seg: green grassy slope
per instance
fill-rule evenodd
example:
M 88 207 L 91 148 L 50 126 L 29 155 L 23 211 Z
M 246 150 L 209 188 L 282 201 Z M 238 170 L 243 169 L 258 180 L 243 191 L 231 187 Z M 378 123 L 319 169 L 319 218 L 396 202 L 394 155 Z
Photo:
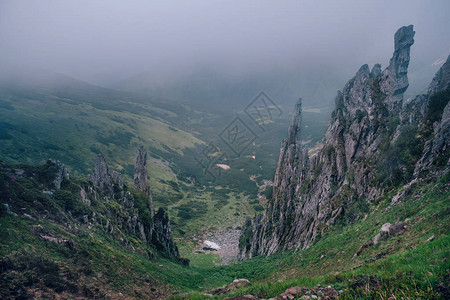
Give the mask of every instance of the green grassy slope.
M 155 148 L 163 151 L 167 148 L 181 154 L 183 149 L 204 143 L 191 134 L 181 130 L 173 130 L 171 126 L 153 117 L 155 108 L 150 105 L 138 104 L 140 112 L 135 113 L 121 109 L 117 107 L 103 108 L 95 104 L 75 99 L 61 98 L 49 93 L 32 97 L 17 95 L 1 98 L 1 104 L 9 108 L 0 110 L 2 134 L 0 155 L 8 162 L 42 162 L 48 158 L 61 159 L 77 174 L 85 174 L 91 170 L 93 161 L 97 153 L 102 152 L 112 164 L 114 169 L 119 169 L 133 163 L 134 157 L 134 150 L 138 144 L 151 145 Z M 117 100 L 112 104 L 126 104 Z
M 149 260 L 145 244 L 123 232 L 107 233 L 102 226 L 84 224 L 80 221 L 85 210 L 112 210 L 120 215 L 120 203 L 96 201 L 91 208 L 84 205 L 77 194 L 70 201 L 61 202 L 58 197 L 45 195 L 41 190 L 49 188 L 37 181 L 12 177 L 10 172 L 1 172 L 2 199 L 6 191 L 14 201 L 8 201 L 18 216 L 8 214 L 2 204 L 0 214 L 0 262 L 1 292 L 4 296 L 13 294 L 17 297 L 32 293 L 37 297 L 47 297 L 56 293 L 64 297 L 121 297 L 167 297 L 176 292 L 182 295 L 171 295 L 175 298 L 205 299 L 204 293 L 226 284 L 237 278 L 247 278 L 252 282 L 252 286 L 232 293 L 236 295 L 254 293 L 261 297 L 276 296 L 288 287 L 296 285 L 309 287 L 317 284 L 328 285 L 343 290 L 342 299 L 364 298 L 375 299 L 392 297 L 403 298 L 444 299 L 449 291 L 449 235 L 450 187 L 448 174 L 434 183 L 419 183 L 413 186 L 409 199 L 391 206 L 390 200 L 395 191 L 387 195 L 378 203 L 374 203 L 365 217 L 349 225 L 339 224 L 325 232 L 320 240 L 307 250 L 278 253 L 269 257 L 259 257 L 225 266 L 213 266 L 215 257 L 205 254 L 188 267 L 166 258 L 150 247 L 155 256 Z M 392 223 L 405 221 L 408 228 L 406 232 L 368 248 L 354 259 L 354 254 L 368 241 L 374 237 L 384 223 Z M 86 180 L 75 178 L 63 184 L 62 191 L 69 191 L 74 185 L 81 184 Z M 43 232 L 48 236 L 57 237 L 68 242 L 50 241 L 42 238 Z M 124 236 L 134 243 L 134 248 L 126 247 L 121 240 Z M 32 171 L 40 176 L 40 169 L 33 167 Z M 427 241 L 433 235 L 435 240 Z

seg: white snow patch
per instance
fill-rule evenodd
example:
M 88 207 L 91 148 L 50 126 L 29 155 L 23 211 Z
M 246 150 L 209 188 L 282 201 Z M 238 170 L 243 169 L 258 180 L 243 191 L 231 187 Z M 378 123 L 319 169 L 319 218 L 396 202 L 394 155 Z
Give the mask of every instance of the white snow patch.
M 217 166 L 225 170 L 231 169 L 230 168 L 230 166 L 225 164 L 216 164 L 216 166 Z
M 205 240 L 204 243 L 207 247 L 217 250 L 221 249 L 219 248 L 221 247 L 217 244 L 211 241 Z

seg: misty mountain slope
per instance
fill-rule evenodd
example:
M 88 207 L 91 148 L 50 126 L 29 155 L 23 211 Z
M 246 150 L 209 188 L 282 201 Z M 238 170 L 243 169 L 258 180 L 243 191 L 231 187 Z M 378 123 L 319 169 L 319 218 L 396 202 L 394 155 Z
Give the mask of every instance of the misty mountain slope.
M 20 153 L 31 147 L 33 151 L 27 154 L 28 162 L 44 159 L 38 156 L 42 150 L 49 157 L 62 158 L 60 150 L 64 150 L 65 155 L 79 155 L 65 161 L 76 171 L 85 171 L 89 169 L 87 158 L 92 160 L 96 152 L 111 153 L 122 153 L 121 158 L 114 157 L 113 163 L 124 166 L 124 149 L 129 149 L 129 145 L 143 142 L 163 151 L 165 147 L 181 153 L 182 149 L 192 147 L 203 142 L 189 133 L 171 128 L 166 119 L 185 113 L 181 107 L 176 112 L 155 106 L 141 98 L 115 91 L 94 86 L 58 74 L 42 72 L 38 76 L 34 74 L 17 79 L 12 76 L 3 80 L 0 89 L 3 136 L 2 141 L 2 156 L 10 162 L 19 161 Z
M 55 73 L 43 72 L 38 74 L 32 73 L 25 75 L 21 73 L 16 76 L 12 75 L 2 79 L 0 90 L 0 112 L 1 120 L 0 155 L 5 162 L 14 163 L 41 163 L 50 158 L 60 160 L 70 167 L 72 174 L 85 175 L 91 172 L 96 155 L 101 152 L 106 156 L 112 169 L 123 172 L 127 181 L 133 176 L 134 153 L 133 149 L 142 144 L 151 149 L 150 154 L 156 157 L 149 161 L 152 182 L 158 197 L 161 190 L 167 190 L 166 184 L 162 184 L 159 180 L 176 180 L 176 176 L 170 168 L 168 160 L 173 154 L 182 157 L 185 149 L 198 147 L 205 143 L 192 134 L 176 127 L 189 118 L 196 119 L 200 113 L 184 106 L 171 103 L 153 103 L 142 97 L 93 86 Z M 169 192 L 164 193 L 170 197 L 172 191 L 169 186 Z M 173 124 L 172 120 L 179 120 L 178 124 Z
M 287 138 L 283 142 L 274 182 L 273 196 L 263 215 L 254 219 L 253 225 L 249 223 L 241 247 L 243 257 L 274 253 L 279 250 L 308 248 L 334 224 L 341 222 L 350 224 L 368 212 L 370 207 L 382 198 L 384 194 L 397 190 L 406 184 L 405 188 L 395 197 L 395 201 L 407 201 L 407 191 L 419 178 L 419 173 L 432 171 L 434 178 L 445 174 L 449 158 L 448 111 L 448 70 L 450 63 L 448 59 L 431 83 L 427 94 L 419 96 L 403 107 L 403 94 L 408 86 L 407 72 L 409 61 L 410 46 L 414 43 L 412 26 L 400 28 L 395 35 L 395 50 L 388 67 L 382 72 L 380 64 L 376 64 L 371 71 L 365 64 L 336 96 L 336 107 L 331 117 L 321 151 L 311 154 L 300 143 L 301 119 L 301 101 L 297 104 Z
M 140 74 L 116 83 L 110 87 L 158 99 L 174 100 L 188 105 L 199 110 L 219 115 L 229 115 L 231 119 L 233 114 L 242 112 L 246 106 L 250 104 L 261 91 L 265 92 L 283 112 L 288 112 L 300 94 L 309 102 L 304 103 L 306 109 L 304 117 L 306 122 L 303 131 L 306 141 L 310 140 L 314 144 L 321 139 L 324 133 L 329 115 L 332 110 L 333 104 L 330 100 L 339 86 L 343 84 L 345 80 L 341 74 L 346 72 L 341 69 L 320 69 L 317 65 L 303 64 L 296 68 L 263 70 L 259 72 L 252 72 L 236 75 L 205 68 L 196 70 L 186 75 L 173 78 L 159 84 L 152 74 Z M 288 113 L 284 113 L 277 119 L 276 123 L 283 122 L 282 126 L 290 117 Z
M 84 176 L 92 172 L 96 155 L 102 153 L 108 161 L 110 169 L 122 173 L 126 182 L 131 183 L 133 178 L 134 150 L 141 143 L 149 152 L 149 172 L 155 206 L 166 208 L 173 220 L 172 227 L 181 252 L 196 263 L 194 249 L 201 249 L 201 242 L 192 241 L 194 236 L 240 226 L 247 217 L 252 217 L 256 210 L 263 210 L 257 197 L 258 191 L 256 183 L 249 178 L 254 175 L 259 183 L 272 177 L 278 149 L 265 135 L 281 139 L 286 122 L 278 120 L 267 126 L 265 132 L 259 129 L 257 140 L 239 157 L 235 156 L 224 162 L 232 167 L 218 177 L 214 183 L 198 161 L 203 158 L 202 152 L 213 138 L 220 141 L 217 135 L 237 116 L 243 117 L 244 113 L 220 115 L 195 110 L 187 105 L 169 101 L 151 99 L 131 93 L 116 91 L 95 86 L 58 74 L 44 71 L 28 70 L 12 72 L 0 80 L 0 155 L 3 161 L 14 164 L 18 163 L 39 164 L 50 158 L 60 160 L 68 166 L 71 175 Z M 214 175 L 222 169 L 213 164 Z M 228 147 L 222 143 L 221 149 Z M 253 130 L 258 130 L 255 124 Z

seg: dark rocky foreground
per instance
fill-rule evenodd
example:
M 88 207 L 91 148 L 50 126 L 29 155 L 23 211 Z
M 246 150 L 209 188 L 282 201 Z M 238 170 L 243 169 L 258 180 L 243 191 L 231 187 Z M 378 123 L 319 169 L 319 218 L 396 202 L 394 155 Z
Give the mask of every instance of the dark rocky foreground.
M 330 286 L 325 287 L 318 285 L 313 288 L 308 288 L 295 286 L 288 288 L 284 292 L 277 296 L 269 299 L 271 300 L 300 299 L 308 300 L 311 299 L 318 299 L 327 300 L 338 299 L 341 292 L 343 291 L 338 291 Z M 246 279 L 237 279 L 233 281 L 233 282 L 226 286 L 213 291 L 208 295 L 222 295 L 250 285 L 251 283 Z M 263 299 L 258 297 L 254 294 L 245 294 L 245 295 L 223 298 L 229 300 L 237 300 L 256 299 L 254 300 Z

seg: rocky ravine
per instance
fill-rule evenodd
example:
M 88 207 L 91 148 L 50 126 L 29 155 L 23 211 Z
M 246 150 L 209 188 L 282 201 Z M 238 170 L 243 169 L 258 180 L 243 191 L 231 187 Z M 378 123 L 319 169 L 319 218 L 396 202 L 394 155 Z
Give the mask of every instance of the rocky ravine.
M 240 239 L 240 259 L 260 255 L 270 255 L 280 250 L 309 248 L 316 238 L 321 236 L 323 230 L 344 216 L 349 223 L 358 217 L 358 207 L 384 196 L 386 188 L 409 183 L 425 174 L 437 176 L 448 166 L 449 154 L 450 108 L 448 102 L 449 77 L 450 63 L 448 59 L 431 83 L 427 94 L 418 96 L 409 103 L 403 103 L 403 94 L 408 86 L 407 70 L 410 58 L 410 48 L 414 42 L 413 25 L 399 28 L 395 35 L 395 50 L 387 68 L 383 71 L 378 63 L 370 71 L 368 65 L 363 65 L 355 75 L 336 96 L 336 107 L 330 119 L 321 150 L 313 156 L 308 157 L 308 149 L 303 147 L 300 141 L 301 125 L 301 100 L 296 104 L 287 138 L 283 141 L 274 180 L 273 197 L 269 202 L 264 214 L 247 223 Z M 414 160 L 412 164 L 397 157 L 398 141 L 405 141 L 405 136 L 412 132 L 428 141 L 418 139 L 417 144 L 423 147 L 423 153 L 417 157 L 412 154 L 406 157 Z M 446 107 L 431 115 L 435 102 Z

